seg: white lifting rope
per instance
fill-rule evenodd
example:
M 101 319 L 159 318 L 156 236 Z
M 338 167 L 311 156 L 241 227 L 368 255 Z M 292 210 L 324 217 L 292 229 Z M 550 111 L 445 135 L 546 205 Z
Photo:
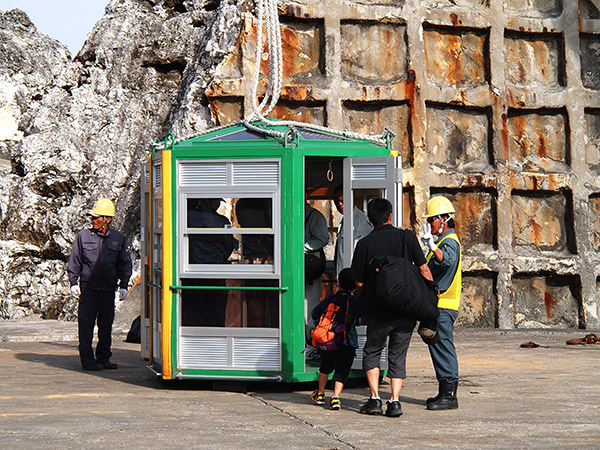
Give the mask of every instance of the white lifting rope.
M 375 142 L 379 144 L 387 144 L 389 139 L 395 135 L 388 128 L 384 134 L 374 135 L 338 130 L 314 124 L 294 121 L 274 121 L 267 118 L 277 104 L 281 90 L 283 77 L 282 72 L 283 65 L 281 35 L 278 11 L 277 0 L 256 0 L 257 28 L 255 67 L 252 89 L 252 112 L 244 119 L 209 129 L 175 140 L 174 144 L 231 126 L 241 124 L 253 131 L 279 138 L 284 140 L 288 133 L 272 130 L 268 130 L 250 123 L 252 121 L 259 120 L 269 126 L 288 126 L 292 135 L 297 132 L 296 127 L 328 133 L 348 138 L 359 139 Z M 258 104 L 258 88 L 260 77 L 260 69 L 264 39 L 263 27 L 266 27 L 269 68 L 269 73 L 267 89 L 260 104 Z M 164 148 L 164 143 L 154 142 L 154 148 Z

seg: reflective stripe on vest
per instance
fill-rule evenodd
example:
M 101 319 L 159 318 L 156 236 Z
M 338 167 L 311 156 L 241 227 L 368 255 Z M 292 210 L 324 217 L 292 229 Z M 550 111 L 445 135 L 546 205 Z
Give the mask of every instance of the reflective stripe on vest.
M 439 246 L 445 239 L 449 238 L 455 240 L 459 246 L 459 260 L 455 275 L 449 288 L 439 296 L 438 304 L 438 308 L 442 308 L 456 310 L 458 311 L 460 302 L 462 283 L 462 248 L 457 236 L 455 233 L 451 233 L 440 240 L 437 244 Z M 427 264 L 434 254 L 431 250 L 426 258 Z

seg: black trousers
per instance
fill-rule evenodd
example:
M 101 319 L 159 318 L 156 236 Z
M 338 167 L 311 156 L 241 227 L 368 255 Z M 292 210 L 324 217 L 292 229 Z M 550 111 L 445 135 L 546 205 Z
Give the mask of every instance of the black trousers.
M 112 326 L 115 314 L 114 291 L 96 290 L 83 288 L 79 300 L 78 324 L 79 346 L 79 352 L 82 366 L 91 366 L 97 363 L 104 363 L 109 362 L 111 355 L 111 338 Z M 97 321 L 98 329 L 98 340 L 96 348 L 95 357 L 92 347 L 94 327 Z
M 345 385 L 354 360 L 356 349 L 353 347 L 342 344 L 338 350 L 330 351 L 321 351 L 321 357 L 320 372 L 326 374 L 334 373 L 332 380 L 334 382 L 338 381 Z

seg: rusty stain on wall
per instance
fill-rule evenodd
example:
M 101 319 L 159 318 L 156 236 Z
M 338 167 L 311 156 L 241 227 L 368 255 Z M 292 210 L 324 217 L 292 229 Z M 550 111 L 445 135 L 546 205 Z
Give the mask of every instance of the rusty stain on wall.
M 565 217 L 567 217 L 567 203 L 564 195 L 560 193 L 548 192 L 540 192 L 536 194 L 526 191 L 513 191 L 511 198 L 515 212 L 513 220 L 513 244 L 518 249 L 528 250 L 565 252 L 570 250 L 567 244 L 567 234 L 565 228 Z M 572 227 L 573 223 L 568 225 Z
M 517 176 L 511 173 L 510 184 L 511 189 L 516 190 L 545 191 L 556 191 L 567 188 L 570 183 L 570 177 L 566 174 L 552 173 L 548 174 L 536 173 L 522 173 L 521 176 Z
M 557 88 L 565 85 L 564 76 L 565 72 L 562 39 L 561 35 L 557 33 L 523 33 L 509 30 L 505 33 L 506 63 L 505 75 L 508 82 L 522 87 L 543 86 Z
M 548 291 L 544 291 L 544 302 L 546 311 L 547 323 L 551 323 L 551 318 L 552 308 L 555 301 L 553 297 Z
M 579 282 L 576 276 L 555 275 L 548 273 L 546 274 L 515 274 L 513 281 L 513 285 L 515 305 L 515 321 L 518 328 L 525 328 L 536 321 L 550 327 L 561 328 L 573 328 L 579 326 L 579 310 L 580 298 L 578 298 Z
M 321 57 L 321 47 L 320 36 L 321 32 L 315 23 L 315 28 L 304 27 L 294 29 L 292 23 L 282 27 L 282 59 L 287 62 L 283 66 L 283 76 L 284 80 L 290 81 L 294 75 L 302 73 L 315 73 L 320 71 Z
M 403 189 L 403 199 L 402 204 L 403 208 L 402 212 L 403 216 L 402 220 L 403 228 L 407 228 L 412 229 L 415 233 L 419 233 L 415 225 L 416 224 L 415 209 L 414 190 L 411 186 L 407 188 Z
M 477 249 L 481 250 L 485 249 L 490 250 L 495 248 L 497 244 L 496 239 L 496 213 L 493 196 L 488 192 L 471 189 L 455 190 L 436 189 L 431 191 L 431 196 L 436 195 L 444 195 L 452 202 L 456 210 L 455 217 L 456 231 L 460 238 L 464 248 Z
M 217 125 L 223 125 L 239 119 L 236 118 L 243 116 L 243 99 L 234 97 L 224 98 L 213 97 L 209 100 L 209 104 L 214 118 L 215 118 Z
M 428 80 L 439 85 L 448 85 L 464 87 L 473 87 L 487 83 L 488 70 L 484 56 L 487 43 L 487 36 L 485 32 L 455 27 L 451 28 L 427 25 L 423 34 L 425 50 L 426 73 Z
M 275 108 L 273 112 L 273 115 L 281 120 L 289 120 L 315 124 L 320 125 L 325 125 L 325 114 L 326 116 L 324 105 L 320 104 L 308 104 L 300 105 L 296 103 L 292 103 L 280 101 Z
M 285 83 L 292 83 L 302 81 L 311 83 L 322 76 L 324 69 L 322 36 L 323 32 L 323 22 L 316 20 L 309 20 L 305 21 L 281 22 L 282 56 L 283 60 L 282 75 Z M 270 70 L 268 58 L 268 47 L 266 39 L 263 43 L 260 71 L 263 77 L 268 77 Z M 251 43 L 255 46 L 257 29 L 255 24 L 246 24 L 243 35 L 245 44 Z M 253 57 L 248 60 L 254 66 Z M 263 29 L 264 37 L 267 29 Z
M 508 118 L 509 140 L 508 145 L 510 150 L 509 155 L 512 162 L 526 171 L 562 172 L 568 169 L 569 161 L 569 155 L 566 137 L 567 131 L 566 115 L 564 111 L 528 110 L 521 110 L 511 109 Z
M 528 219 L 529 225 L 530 225 L 531 233 L 533 236 L 533 241 L 536 245 L 537 247 L 541 247 L 542 241 L 542 233 L 543 227 L 537 223 L 535 217 L 534 219 L 533 217 Z

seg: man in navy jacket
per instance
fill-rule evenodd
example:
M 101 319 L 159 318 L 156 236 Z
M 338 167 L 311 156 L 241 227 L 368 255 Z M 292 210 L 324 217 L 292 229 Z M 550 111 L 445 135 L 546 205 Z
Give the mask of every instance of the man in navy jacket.
M 74 243 L 67 268 L 72 295 L 79 297 L 78 326 L 80 359 L 84 370 L 117 369 L 117 364 L 110 362 L 111 352 L 111 335 L 115 312 L 115 291 L 118 286 L 121 301 L 126 297 L 128 284 L 132 273 L 132 265 L 125 236 L 120 232 L 109 227 L 116 210 L 111 200 L 100 198 L 95 204 L 93 209 L 89 212 L 92 222 L 92 228 L 79 231 Z M 96 321 L 98 328 L 98 339 L 95 355 L 92 348 L 93 332 Z

